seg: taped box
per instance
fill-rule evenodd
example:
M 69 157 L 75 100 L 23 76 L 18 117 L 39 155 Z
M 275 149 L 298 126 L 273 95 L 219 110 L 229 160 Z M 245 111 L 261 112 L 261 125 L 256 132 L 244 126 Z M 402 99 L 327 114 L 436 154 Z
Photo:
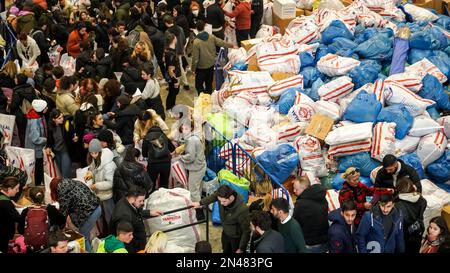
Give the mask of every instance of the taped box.
M 324 115 L 319 114 L 315 114 L 312 118 L 310 123 L 306 129 L 305 132 L 307 134 L 315 137 L 320 140 L 324 141 L 328 134 L 331 130 L 334 123 L 334 120 Z
M 304 15 L 305 15 L 305 13 L 303 9 L 297 8 L 296 9 L 296 17 L 300 17 Z
M 445 220 L 449 229 L 450 229 L 450 204 L 445 206 L 444 207 L 442 210 L 441 214 L 442 216 Z
M 435 5 L 434 7 L 434 1 L 432 0 L 428 0 L 424 1 L 422 0 L 418 0 L 422 2 L 420 3 L 414 3 L 414 5 L 415 5 L 422 8 L 430 9 L 434 9 Z
M 276 72 L 272 73 L 271 75 L 274 81 L 278 81 L 283 80 L 294 76 L 297 74 L 292 73 Z
M 257 38 L 253 39 L 245 40 L 241 42 L 241 46 L 247 51 L 248 51 L 255 45 L 261 42 L 263 40 L 260 38 Z
M 295 17 L 296 16 L 289 18 L 283 19 L 278 16 L 274 13 L 273 16 L 273 25 L 279 28 L 280 29 L 280 33 L 283 34 L 285 33 L 285 30 L 289 24 Z
M 248 65 L 248 69 L 246 70 L 251 71 L 260 71 L 259 67 L 257 63 L 256 53 L 249 61 Z

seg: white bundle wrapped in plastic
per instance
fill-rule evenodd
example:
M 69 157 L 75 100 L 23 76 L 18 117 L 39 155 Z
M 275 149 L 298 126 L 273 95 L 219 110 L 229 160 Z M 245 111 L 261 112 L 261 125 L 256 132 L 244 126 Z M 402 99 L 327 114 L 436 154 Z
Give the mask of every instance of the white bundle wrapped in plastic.
M 322 177 L 327 175 L 328 171 L 326 167 L 325 159 L 322 152 L 320 141 L 316 138 L 311 136 L 305 135 L 297 138 L 294 143 L 295 143 L 294 147 L 295 147 L 298 153 L 299 158 L 302 170 L 307 171 L 313 173 L 317 177 Z
M 229 82 L 231 85 L 230 90 L 233 94 L 237 94 L 244 91 L 251 92 L 257 95 L 267 93 L 267 87 L 275 82 L 274 81 L 269 72 L 265 71 L 231 71 L 228 73 L 230 78 Z
M 271 73 L 278 72 L 298 74 L 300 72 L 301 62 L 300 64 L 300 59 L 298 55 L 287 55 L 285 56 L 281 56 L 276 58 L 272 58 L 263 60 L 258 60 L 258 65 L 261 70 L 270 72 Z
M 262 124 L 271 127 L 274 125 L 274 118 L 276 114 L 277 111 L 272 107 L 254 105 L 249 112 L 249 128 L 253 127 L 258 126 Z
M 345 120 L 341 120 L 343 121 L 340 121 L 337 123 L 333 125 L 332 130 L 335 130 L 336 129 L 344 126 L 358 124 L 356 123 L 351 121 Z
M 424 8 L 422 8 L 412 4 L 406 4 L 402 7 L 404 7 L 405 11 L 411 15 L 415 22 L 416 21 L 434 21 L 440 18 L 439 17 L 439 16 Z
M 384 81 L 385 80 L 379 79 L 374 83 L 374 89 L 373 91 L 376 96 L 376 99 L 381 103 L 384 108 L 385 105 L 385 90 L 387 87 L 387 86 Z
M 366 122 L 364 123 L 358 123 L 350 125 L 343 126 L 335 129 L 330 132 L 325 139 L 325 143 L 329 145 L 335 145 L 364 140 L 368 138 L 372 138 L 372 128 L 373 122 Z
M 385 81 L 387 83 L 393 81 L 405 87 L 411 91 L 416 93 L 420 91 L 422 88 L 422 78 L 424 77 L 421 77 L 415 74 L 404 72 L 405 73 L 400 73 L 389 76 Z
M 385 155 L 390 154 L 395 154 L 395 145 L 396 141 L 395 136 L 395 132 L 396 124 L 392 122 L 393 123 L 387 122 L 380 122 L 375 125 L 373 130 L 373 134 L 371 154 L 372 158 L 373 158 L 379 161 L 382 161 Z
M 291 88 L 303 89 L 303 75 L 299 74 L 273 83 L 268 86 L 268 91 L 269 95 L 273 97 L 277 97 L 281 96 L 284 92 Z
M 266 125 L 263 124 L 249 128 L 240 139 L 240 142 L 243 142 L 253 147 L 261 147 L 268 148 L 276 145 L 278 136 L 278 133 L 273 130 L 273 129 Z
M 422 193 L 423 197 L 427 200 L 427 207 L 424 213 L 424 219 L 425 229 L 429 225 L 429 221 L 434 217 L 440 216 L 443 206 L 450 203 L 450 193 L 449 193 L 442 189 L 437 186 L 428 179 L 421 180 L 422 189 Z
M 295 19 L 289 24 L 293 27 L 285 29 L 285 37 L 292 40 L 298 44 L 307 44 L 320 36 L 319 28 L 313 20 L 304 18 L 305 17 L 300 17 L 299 20 Z
M 424 115 L 421 115 L 414 118 L 414 122 L 412 127 L 408 133 L 408 135 L 415 137 L 421 137 L 430 134 L 434 133 L 443 128 L 440 124 L 429 117 Z
M 386 9 L 391 8 L 396 6 L 396 1 L 394 0 L 362 0 L 361 2 L 371 10 L 376 12 L 379 13 L 385 10 Z
M 322 114 L 331 118 L 336 121 L 340 119 L 342 115 L 341 109 L 339 105 L 337 103 L 330 101 L 320 100 L 315 102 L 316 110 L 316 112 Z
M 318 89 L 318 93 L 322 100 L 328 100 L 335 101 L 335 102 L 351 93 L 353 90 L 354 85 L 351 78 L 347 76 L 342 76 L 340 77 L 335 79 L 323 85 Z
M 424 168 L 438 159 L 444 154 L 448 142 L 446 137 L 442 130 L 439 130 L 438 132 L 431 134 L 422 137 L 420 141 L 416 152 L 421 161 Z
M 295 105 L 289 110 L 289 111 L 287 115 L 289 119 L 292 123 L 301 122 L 307 122 L 311 121 L 312 117 L 316 112 L 315 105 L 314 103 L 300 103 Z
M 318 9 L 327 9 L 339 11 L 345 8 L 341 1 L 337 0 L 321 0 L 319 4 Z
M 278 32 L 276 27 L 268 25 L 264 25 L 264 24 L 260 26 L 260 28 L 256 34 L 255 38 L 264 38 L 269 37 L 274 35 Z
M 357 1 L 355 1 L 348 7 L 346 8 L 351 9 L 353 9 L 352 8 L 357 11 L 357 20 L 358 24 L 362 25 L 365 27 L 382 27 L 386 25 L 387 21 L 382 16 L 375 12 L 369 9 L 369 8 Z
M 297 105 L 303 103 L 315 104 L 315 103 L 310 97 L 303 93 L 299 92 L 296 95 L 294 103 L 294 105 Z
M 180 188 L 169 189 L 161 188 L 150 195 L 150 196 L 145 202 L 144 209 L 154 209 L 156 208 L 161 211 L 167 211 L 186 207 L 192 205 L 190 198 L 190 193 L 188 190 Z M 147 233 L 152 233 L 158 231 L 162 231 L 188 224 L 196 223 L 195 211 L 194 209 L 190 209 L 164 215 L 159 217 L 151 218 L 145 221 Z M 200 230 L 198 225 L 194 225 L 189 227 L 173 231 L 166 234 L 168 238 L 168 242 L 174 245 L 182 248 L 184 253 L 193 253 L 196 242 L 200 240 Z
M 247 59 L 247 51 L 242 47 L 241 47 L 237 49 L 229 49 L 228 55 L 229 63 L 232 65 L 239 62 L 245 63 Z
M 417 116 L 421 114 L 430 106 L 434 105 L 435 103 L 434 101 L 422 98 L 416 94 L 410 91 L 402 85 L 394 81 L 385 82 L 388 87 L 385 91 L 385 98 L 388 105 L 400 104 L 404 104 L 406 108 L 410 111 L 413 116 Z
M 351 70 L 360 65 L 360 61 L 356 60 L 352 58 L 344 57 L 329 53 L 320 59 L 317 63 L 317 67 L 320 72 L 328 76 L 332 77 L 336 76 L 340 76 L 348 74 Z
M 371 150 L 372 140 L 368 138 L 364 140 L 347 143 L 335 145 L 331 145 L 328 151 L 328 156 L 339 157 L 346 156 L 362 152 L 367 152 Z
M 297 50 L 296 44 L 293 41 L 283 37 L 283 38 L 279 39 L 278 37 L 272 37 L 274 38 L 265 40 L 260 43 L 256 45 L 256 54 L 258 63 L 273 59 L 273 58 L 277 58 L 294 54 L 296 54 Z
M 450 139 L 450 116 L 443 116 L 445 117 L 441 117 L 436 121 L 438 122 L 441 127 L 442 125 L 445 134 L 448 139 Z
M 405 72 L 419 76 L 421 80 L 428 74 L 429 74 L 437 78 L 441 83 L 445 83 L 447 81 L 447 77 L 442 73 L 440 69 L 426 58 L 423 58 L 423 59 L 405 68 Z
M 407 154 L 412 153 L 417 150 L 420 141 L 420 137 L 415 137 L 409 136 L 407 135 L 406 137 L 401 140 L 397 139 L 396 138 L 395 149 L 395 155 L 399 157 L 400 156 Z
M 243 125 L 247 125 L 249 118 L 249 112 L 252 106 L 256 104 L 258 100 L 257 96 L 253 93 L 244 91 L 240 93 L 234 97 L 230 97 L 225 101 L 223 105 L 223 109 L 228 116 Z
M 302 9 L 312 10 L 313 5 L 314 1 L 315 0 L 298 0 L 294 1 L 296 2 L 296 7 Z
M 294 142 L 297 137 L 302 134 L 308 125 L 308 123 L 304 122 L 299 122 L 295 123 L 289 123 L 284 125 L 276 126 L 272 127 L 272 129 L 276 131 L 278 135 L 277 139 L 279 144 L 281 143 L 285 143 Z
M 327 189 L 326 198 L 328 205 L 328 212 L 330 212 L 332 211 L 340 208 L 339 196 L 339 192 L 333 189 L 329 189 L 328 191 Z

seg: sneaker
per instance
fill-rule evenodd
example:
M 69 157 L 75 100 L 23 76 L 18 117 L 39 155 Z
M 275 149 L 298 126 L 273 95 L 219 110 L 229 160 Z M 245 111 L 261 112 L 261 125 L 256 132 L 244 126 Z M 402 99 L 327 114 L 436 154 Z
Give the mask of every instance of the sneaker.
M 197 221 L 202 221 L 206 219 L 206 217 L 205 217 L 203 209 L 196 209 L 196 215 Z

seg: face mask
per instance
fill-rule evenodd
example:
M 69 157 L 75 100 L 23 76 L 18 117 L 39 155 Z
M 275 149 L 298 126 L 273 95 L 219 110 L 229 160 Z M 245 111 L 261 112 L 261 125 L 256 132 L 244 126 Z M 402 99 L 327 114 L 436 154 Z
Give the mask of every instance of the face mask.
M 195 17 L 198 17 L 199 11 L 200 10 L 193 10 L 192 12 Z

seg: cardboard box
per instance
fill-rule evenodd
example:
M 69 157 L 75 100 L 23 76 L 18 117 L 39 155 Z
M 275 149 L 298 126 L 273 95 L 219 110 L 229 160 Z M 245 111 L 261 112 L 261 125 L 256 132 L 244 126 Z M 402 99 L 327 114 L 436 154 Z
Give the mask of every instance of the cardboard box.
M 434 4 L 433 0 L 425 0 L 427 1 L 420 0 L 424 2 L 420 3 L 415 3 L 413 4 L 419 7 L 430 9 L 433 9 L 434 8 Z
M 315 137 L 320 140 L 324 141 L 326 137 L 331 130 L 334 123 L 334 120 L 326 116 L 319 114 L 315 114 L 312 118 L 310 123 L 306 129 L 305 132 L 307 134 Z
M 433 9 L 434 9 L 440 14 L 444 13 L 443 12 L 443 2 L 445 1 L 439 0 L 433 0 Z
M 304 10 L 305 16 L 309 16 L 314 12 L 312 10 Z
M 65 234 L 68 238 L 69 242 L 72 241 L 76 241 L 80 245 L 80 249 L 82 253 L 86 252 L 85 245 L 85 240 L 83 235 L 76 231 L 71 229 L 68 229 L 64 231 Z
M 450 0 L 440 0 L 435 2 L 435 8 L 438 12 L 442 14 L 446 14 L 448 10 L 449 13 L 450 11 Z M 439 4 L 439 8 L 437 7 Z
M 305 14 L 303 9 L 297 8 L 296 9 L 296 17 L 300 17 Z
M 290 77 L 297 75 L 293 73 L 276 72 L 272 73 L 271 75 L 274 81 L 278 81 L 283 80 Z
M 344 0 L 341 2 L 345 5 L 343 6 L 349 6 L 352 2 L 353 4 L 353 0 Z
M 295 17 L 290 18 L 286 19 L 282 19 L 275 14 L 273 14 L 273 25 L 278 27 L 280 29 L 280 33 L 283 34 L 285 33 L 285 30 L 289 24 Z
M 280 18 L 285 19 L 295 17 L 296 11 L 296 2 L 292 0 L 274 0 L 273 3 L 273 15 L 277 15 Z
M 247 70 L 250 71 L 260 71 L 259 67 L 257 63 L 257 59 L 255 54 L 249 61 Z
M 246 40 L 241 42 L 241 46 L 247 51 L 249 50 L 255 45 L 261 42 L 263 40 L 260 38 L 254 38 L 256 39 L 252 39 Z
M 445 205 L 441 213 L 442 216 L 445 220 L 449 229 L 450 229 L 450 205 Z

